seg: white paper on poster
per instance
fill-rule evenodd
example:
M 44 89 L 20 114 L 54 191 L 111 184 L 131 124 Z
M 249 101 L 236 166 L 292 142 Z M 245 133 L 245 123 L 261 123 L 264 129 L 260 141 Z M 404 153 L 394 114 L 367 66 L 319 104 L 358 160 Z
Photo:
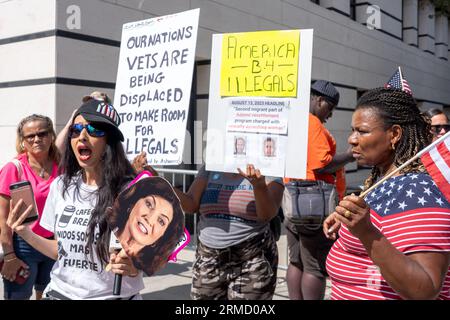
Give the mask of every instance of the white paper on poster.
M 227 116 L 227 132 L 249 132 L 258 133 L 287 134 L 288 124 L 289 102 L 279 99 L 278 101 L 275 99 L 245 99 L 229 98 L 229 104 Z
M 125 137 L 124 146 L 128 159 L 132 159 L 142 151 L 146 151 L 149 164 L 154 165 L 176 165 L 181 163 L 188 115 L 199 18 L 199 8 L 179 13 L 125 24 L 123 26 L 114 104 L 121 117 L 122 123 L 120 127 Z
M 231 172 L 237 172 L 237 168 L 241 168 L 245 172 L 246 165 L 250 163 L 254 164 L 256 168 L 264 168 L 264 175 L 280 177 L 284 175 L 284 156 L 286 152 L 287 136 L 283 135 L 260 134 L 254 133 L 240 133 L 227 132 L 226 137 L 224 171 Z
M 208 126 L 206 146 L 206 169 L 211 171 L 232 172 L 237 172 L 237 167 L 244 168 L 247 163 L 252 163 L 261 170 L 263 175 L 304 179 L 306 175 L 306 170 L 310 92 L 313 36 L 313 29 L 300 30 L 297 88 L 296 95 L 287 97 L 237 96 L 221 96 L 221 69 L 224 34 L 214 34 L 212 43 L 208 113 Z M 283 101 L 283 109 L 278 112 L 279 128 L 264 128 L 263 124 L 253 127 L 238 126 L 241 124 L 251 124 L 255 118 L 248 114 L 248 106 L 265 101 L 275 104 Z M 274 157 L 265 157 L 262 152 L 262 142 L 265 136 L 270 136 L 276 139 L 276 152 Z M 246 150 L 245 155 L 235 155 L 236 146 L 235 142 L 238 135 L 246 136 Z M 287 130 L 283 127 L 287 125 Z

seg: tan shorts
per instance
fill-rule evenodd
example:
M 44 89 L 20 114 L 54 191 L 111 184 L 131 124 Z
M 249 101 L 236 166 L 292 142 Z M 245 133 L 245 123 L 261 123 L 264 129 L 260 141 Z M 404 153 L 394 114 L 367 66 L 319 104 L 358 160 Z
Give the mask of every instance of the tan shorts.
M 328 253 L 333 245 L 334 241 L 326 238 L 321 228 L 313 232 L 301 233 L 301 227 L 293 224 L 286 219 L 285 220 L 285 224 L 287 232 L 287 237 L 290 263 L 303 271 L 313 275 L 319 278 L 323 278 L 327 276 L 326 267 L 326 260 Z

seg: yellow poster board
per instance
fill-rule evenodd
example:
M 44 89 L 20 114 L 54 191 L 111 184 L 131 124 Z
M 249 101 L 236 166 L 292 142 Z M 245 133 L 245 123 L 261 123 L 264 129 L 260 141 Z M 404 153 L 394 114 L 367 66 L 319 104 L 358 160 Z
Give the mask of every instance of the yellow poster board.
M 242 33 L 224 34 L 222 42 L 220 85 L 220 96 L 250 96 L 273 97 L 297 97 L 300 36 L 300 30 L 287 30 L 285 31 L 265 31 Z

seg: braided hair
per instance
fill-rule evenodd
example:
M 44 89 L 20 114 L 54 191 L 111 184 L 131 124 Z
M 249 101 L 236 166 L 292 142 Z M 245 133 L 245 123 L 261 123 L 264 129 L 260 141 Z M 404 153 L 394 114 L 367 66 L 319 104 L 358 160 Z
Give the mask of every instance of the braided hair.
M 401 126 L 403 133 L 400 139 L 396 144 L 394 149 L 394 163 L 397 168 L 415 155 L 422 149 L 431 143 L 432 139 L 430 123 L 429 119 L 421 113 L 414 98 L 410 95 L 398 89 L 384 88 L 377 88 L 368 91 L 359 99 L 355 110 L 368 109 L 372 109 L 384 124 L 385 131 L 395 124 Z M 425 169 L 419 158 L 401 170 L 401 173 L 416 172 L 424 172 Z M 374 166 L 370 176 L 365 182 L 364 189 L 368 189 L 380 176 L 380 170 Z

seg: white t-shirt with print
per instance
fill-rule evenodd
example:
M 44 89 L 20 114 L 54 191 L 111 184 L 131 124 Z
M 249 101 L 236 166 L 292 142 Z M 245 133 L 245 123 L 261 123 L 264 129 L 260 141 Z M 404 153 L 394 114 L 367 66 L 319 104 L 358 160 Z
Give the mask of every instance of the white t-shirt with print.
M 63 199 L 62 193 L 63 187 L 62 176 L 59 176 L 51 185 L 40 223 L 42 227 L 54 233 L 58 244 L 58 258 L 51 272 L 51 280 L 45 291 L 54 290 L 71 299 L 114 299 L 120 296 L 112 296 L 115 273 L 104 271 L 94 249 L 94 260 L 91 261 L 90 251 L 87 247 L 87 228 L 91 212 L 96 204 L 96 195 L 97 187 L 84 184 L 80 176 L 73 179 L 79 184 L 79 195 L 75 194 L 76 189 L 73 183 Z M 129 297 L 139 293 L 144 287 L 141 273 L 136 277 L 122 277 L 121 297 Z

